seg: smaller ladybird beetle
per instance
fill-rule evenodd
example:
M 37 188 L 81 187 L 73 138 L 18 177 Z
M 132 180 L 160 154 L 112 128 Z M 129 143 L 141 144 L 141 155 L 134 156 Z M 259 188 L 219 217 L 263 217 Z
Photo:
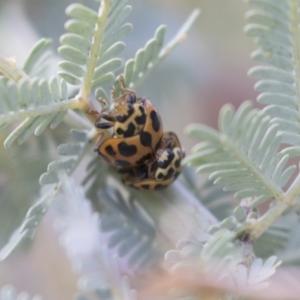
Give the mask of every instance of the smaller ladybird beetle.
M 157 110 L 147 98 L 137 98 L 135 92 L 123 87 L 123 93 L 118 99 L 114 98 L 115 104 L 113 111 L 108 114 L 104 112 L 107 108 L 107 104 L 97 118 L 102 118 L 109 122 L 95 122 L 97 128 L 105 129 L 113 127 L 114 132 L 112 136 L 102 141 L 98 147 L 98 152 L 101 157 L 117 168 L 126 168 L 133 167 L 145 164 L 147 161 L 152 160 L 156 152 L 160 146 L 163 133 L 162 120 Z
M 122 178 L 123 183 L 127 185 L 135 188 L 141 190 L 157 190 L 165 188 L 171 184 L 178 176 L 182 170 L 181 161 L 185 155 L 178 138 L 175 133 L 171 132 L 165 132 L 163 136 L 161 148 L 157 150 L 156 155 L 155 161 L 135 168 L 131 168 L 128 170 L 123 170 L 119 173 L 123 173 Z

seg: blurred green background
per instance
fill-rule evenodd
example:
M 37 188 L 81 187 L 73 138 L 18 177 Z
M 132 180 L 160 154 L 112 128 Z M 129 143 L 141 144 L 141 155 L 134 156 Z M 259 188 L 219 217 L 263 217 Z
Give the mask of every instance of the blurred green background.
M 242 0 L 193 0 L 185 1 L 163 0 L 129 0 L 134 9 L 127 20 L 134 25 L 133 33 L 123 41 L 128 45 L 123 54 L 124 60 L 133 57 L 136 51 L 152 38 L 157 27 L 162 24 L 167 24 L 166 42 L 173 38 L 192 10 L 197 7 L 201 9 L 201 14 L 189 34 L 189 38 L 174 51 L 144 82 L 138 90 L 139 95 L 147 96 L 160 111 L 164 122 L 165 131 L 173 130 L 177 133 L 188 154 L 194 142 L 183 133 L 186 125 L 197 122 L 217 127 L 218 113 L 223 104 L 230 102 L 236 107 L 246 99 L 255 99 L 253 80 L 248 78 L 246 73 L 253 64 L 249 57 L 254 47 L 253 40 L 244 35 L 243 30 L 245 23 L 244 14 L 249 7 Z M 9 236 L 22 220 L 29 206 L 37 199 L 39 190 L 38 177 L 47 169 L 47 163 L 53 160 L 45 149 L 52 149 L 51 153 L 55 153 L 56 144 L 68 141 L 68 129 L 61 124 L 55 132 L 57 138 L 53 141 L 49 141 L 46 133 L 40 137 L 33 137 L 23 146 L 14 145 L 10 151 L 4 151 L 2 144 L 6 132 L 0 132 L 0 247 L 7 242 Z M 59 245 L 57 235 L 53 229 L 51 213 L 44 220 L 32 245 L 26 245 L 11 256 L 4 263 L 0 263 L 0 287 L 9 283 L 15 285 L 19 291 L 26 290 L 31 294 L 40 293 L 47 299 L 71 299 L 76 292 L 76 278 L 63 251 Z M 74 1 L 66 0 L 0 0 L 0 55 L 15 56 L 18 65 L 22 65 L 33 44 L 41 37 L 53 38 L 53 51 L 59 46 L 58 38 L 64 31 L 64 24 L 67 19 L 64 12 L 66 7 Z M 97 9 L 98 3 L 94 1 L 76 1 Z

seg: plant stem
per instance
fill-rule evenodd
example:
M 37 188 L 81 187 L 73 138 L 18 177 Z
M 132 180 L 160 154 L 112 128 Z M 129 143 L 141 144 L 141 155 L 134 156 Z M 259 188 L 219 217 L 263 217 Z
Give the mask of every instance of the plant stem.
M 272 208 L 253 224 L 250 224 L 250 228 L 248 227 L 249 228 L 243 231 L 245 232 L 249 232 L 250 234 L 250 240 L 255 240 L 261 236 L 275 221 L 279 218 L 289 205 L 283 202 L 277 202 Z
M 69 100 L 58 102 L 48 105 L 31 108 L 26 109 L 22 110 L 9 114 L 4 115 L 0 115 L 0 125 L 3 124 L 7 122 L 12 122 L 25 118 L 34 117 L 43 115 L 47 115 L 52 113 L 56 113 L 64 111 L 68 109 L 81 109 L 81 110 L 85 107 L 85 103 L 75 98 Z
M 222 135 L 220 139 L 221 139 L 221 143 L 229 149 L 231 149 L 228 151 L 234 154 L 234 155 L 241 164 L 243 166 L 252 173 L 257 180 L 262 183 L 274 198 L 280 201 L 283 201 L 285 195 L 284 194 L 282 190 L 271 180 L 256 167 L 249 159 L 245 154 L 241 152 L 239 148 L 235 146 L 234 142 L 228 137 L 226 135 Z
M 85 102 L 88 102 L 88 97 L 90 93 L 92 85 L 93 78 L 96 65 L 104 32 L 110 8 L 111 0 L 102 0 L 100 6 L 98 16 L 98 20 L 95 26 L 95 30 L 93 38 L 93 44 L 92 44 L 88 62 L 87 61 L 87 66 L 81 90 L 79 94 L 80 98 L 83 98 Z
M 300 175 L 299 173 L 296 179 L 295 179 L 293 183 L 285 194 L 283 201 L 277 201 L 277 203 L 263 216 L 256 222 L 255 223 L 250 225 L 253 228 L 250 228 L 250 240 L 254 240 L 261 236 L 282 214 L 288 207 L 294 204 L 296 198 L 300 193 Z M 247 228 L 245 231 L 248 232 Z

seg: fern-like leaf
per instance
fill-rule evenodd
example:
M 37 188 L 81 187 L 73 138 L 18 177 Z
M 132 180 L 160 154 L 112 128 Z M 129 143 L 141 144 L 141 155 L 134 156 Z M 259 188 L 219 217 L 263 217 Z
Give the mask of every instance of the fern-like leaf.
M 205 126 L 197 125 L 189 125 L 187 131 L 191 136 L 204 140 L 192 149 L 193 154 L 186 158 L 185 162 L 191 165 L 199 166 L 196 172 L 211 172 L 210 179 L 219 184 L 223 185 L 225 191 L 238 191 L 234 196 L 238 198 L 255 197 L 256 199 L 254 206 L 272 197 L 279 200 L 283 199 L 284 194 L 282 189 L 291 177 L 296 166 L 290 166 L 284 170 L 291 151 L 289 148 L 278 153 L 278 149 L 281 142 L 281 136 L 278 132 L 278 125 L 271 123 L 270 118 L 262 112 L 255 109 L 251 109 L 251 103 L 245 102 L 235 113 L 232 107 L 228 105 L 224 106 L 220 113 L 219 122 L 220 133 L 213 129 Z
M 22 68 L 25 73 L 31 77 L 33 77 L 39 75 L 41 70 L 43 70 L 47 68 L 47 57 L 48 57 L 47 53 L 51 44 L 52 41 L 48 39 L 40 39 L 34 46 L 26 60 Z
M 158 60 L 159 59 L 159 55 L 163 45 L 166 28 L 166 26 L 162 25 L 157 29 L 155 33 L 154 38 L 148 41 L 144 48 L 138 50 L 135 56 L 135 59 L 131 59 L 127 61 L 125 66 L 124 73 L 124 78 L 126 83 L 129 87 L 133 88 L 137 85 L 137 81 L 144 76 L 148 69 L 151 69 Z
M 244 28 L 247 34 L 255 37 L 259 48 L 251 54 L 254 60 L 264 64 L 264 66 L 256 66 L 249 71 L 249 76 L 260 79 L 254 87 L 260 93 L 257 99 L 259 102 L 267 105 L 263 110 L 273 118 L 272 123 L 280 125 L 278 129 L 282 132 L 282 142 L 300 148 L 300 120 L 299 115 L 300 109 L 300 68 L 299 53 L 300 49 L 299 34 L 299 23 L 298 0 L 289 1 L 285 0 L 279 1 L 272 0 L 268 1 L 262 0 L 248 0 L 249 4 L 253 4 L 258 8 L 248 12 L 247 17 L 249 24 Z
M 19 144 L 23 144 L 32 134 L 39 135 L 50 125 L 51 130 L 55 128 L 62 122 L 68 108 L 78 108 L 79 101 L 76 99 L 69 99 L 67 86 L 65 80 L 58 80 L 55 76 L 48 80 L 28 77 L 28 75 L 37 75 L 45 62 L 45 57 L 50 44 L 50 40 L 42 39 L 32 49 L 24 65 L 23 69 L 20 69 L 16 66 L 14 61 L 0 58 L 0 69 L 10 80 L 5 77 L 1 77 L 0 82 L 0 125 L 1 129 L 11 123 L 20 119 L 26 118 L 7 138 L 4 143 L 5 148 L 9 148 L 15 140 L 18 140 Z
M 145 216 L 145 213 L 131 197 L 127 202 L 118 190 L 114 189 L 99 193 L 99 199 L 106 209 L 101 218 L 101 227 L 103 232 L 110 232 L 110 237 L 108 243 L 109 248 L 117 247 L 117 252 L 120 257 L 127 256 L 127 261 L 130 266 L 137 266 L 139 267 L 147 265 L 158 255 L 158 253 L 153 244 L 156 232 L 154 227 Z
M 26 215 L 25 219 L 22 224 L 12 235 L 8 243 L 1 249 L 0 254 L 0 261 L 6 259 L 17 246 L 27 238 L 31 238 L 35 235 L 36 229 L 39 224 L 47 211 L 53 199 L 57 193 L 57 192 L 54 188 L 43 195 L 28 211 Z
M 129 59 L 126 63 L 124 69 L 124 77 L 126 85 L 131 88 L 137 88 L 145 77 L 186 37 L 188 31 L 195 21 L 198 16 L 200 11 L 196 9 L 190 15 L 173 40 L 172 40 L 163 48 L 165 32 L 166 32 L 166 25 L 161 25 L 156 31 L 154 37 L 147 42 L 144 48 L 138 50 L 136 54 L 134 59 Z M 118 81 L 115 86 L 116 90 L 120 91 L 120 86 Z
M 123 299 L 136 299 L 131 297 L 135 294 L 130 288 L 128 280 L 122 276 L 119 258 L 110 250 L 104 245 L 106 238 L 101 234 L 99 226 L 99 217 L 98 213 L 94 212 L 91 205 L 85 197 L 82 188 L 76 186 L 74 182 L 64 174 L 62 174 L 63 180 L 63 198 L 56 202 L 59 205 L 60 217 L 58 221 L 60 234 L 60 239 L 73 265 L 77 266 L 76 271 L 81 275 L 79 281 L 78 285 L 81 292 L 93 292 L 102 299 L 110 299 L 109 295 L 112 299 L 116 299 L 117 294 Z
M 279 224 L 274 224 L 256 241 L 254 245 L 254 249 L 255 253 L 258 257 L 265 258 L 269 257 L 275 254 L 279 256 L 280 259 L 284 262 L 280 256 L 280 252 L 285 249 L 288 243 L 289 239 L 291 235 L 291 229 L 285 224 L 281 221 L 279 221 Z
M 63 183 L 63 181 L 59 179 L 58 173 L 62 172 L 70 175 L 75 169 L 90 146 L 89 140 L 86 132 L 73 130 L 71 132 L 71 137 L 78 142 L 72 145 L 66 144 L 61 145 L 58 150 L 60 154 L 68 157 L 66 160 L 49 163 L 48 172 L 40 176 L 40 183 L 44 185 L 51 185 L 47 191 L 43 195 L 28 211 L 22 225 L 15 231 L 7 245 L 3 247 L 0 252 L 0 260 L 5 259 L 25 238 L 33 238 L 37 228 L 58 192 Z
M 59 178 L 58 173 L 63 172 L 67 174 L 71 174 L 76 168 L 81 161 L 87 151 L 90 150 L 90 144 L 89 137 L 86 131 L 71 130 L 70 134 L 73 140 L 77 142 L 76 144 L 61 144 L 58 148 L 58 153 L 64 158 L 58 161 L 54 161 L 49 164 L 47 172 L 41 175 L 40 180 L 40 184 L 44 185 L 55 184 L 59 183 Z
M 223 228 L 219 230 L 210 236 L 203 236 L 201 240 L 197 241 L 190 241 L 182 240 L 177 243 L 176 250 L 171 250 L 166 253 L 165 258 L 170 267 L 170 270 L 176 274 L 187 274 L 196 280 L 202 279 L 201 281 L 208 282 L 211 284 L 216 284 L 215 289 L 219 289 L 229 296 L 223 299 L 237 299 L 233 295 L 245 293 L 246 294 L 252 291 L 262 291 L 269 285 L 268 280 L 276 271 L 276 269 L 281 263 L 275 256 L 271 256 L 264 262 L 260 258 L 249 261 L 246 257 L 247 262 L 243 263 L 245 257 L 241 256 L 236 246 L 233 242 L 234 234 L 230 231 Z M 195 299 L 192 297 L 186 299 Z
M 213 185 L 213 181 L 209 180 L 204 181 L 200 186 L 198 181 L 199 181 L 194 172 L 191 168 L 185 167 L 182 173 L 182 177 L 186 186 L 197 198 L 217 219 L 221 220 L 225 218 L 232 210 L 232 204 L 229 200 L 230 192 L 225 192 L 221 187 L 217 187 Z
M 18 139 L 21 144 L 34 132 L 38 135 L 50 124 L 50 128 L 56 128 L 62 120 L 68 108 L 80 108 L 82 105 L 78 99 L 69 99 L 67 86 L 65 82 L 54 77 L 48 80 L 29 77 L 37 74 L 45 63 L 45 57 L 50 44 L 50 40 L 42 39 L 32 49 L 22 69 L 18 67 L 13 59 L 7 59 L 0 56 L 0 71 L 6 76 L 0 78 L 0 127 L 18 120 L 27 118 L 9 137 L 5 144 L 6 148 L 10 147 L 14 140 Z
M 131 10 L 130 6 L 126 5 L 127 1 L 106 0 L 102 2 L 98 13 L 80 4 L 72 4 L 66 10 L 66 14 L 72 18 L 64 25 L 68 32 L 62 36 L 60 40 L 62 45 L 58 48 L 58 52 L 66 59 L 58 64 L 64 70 L 58 73 L 63 78 L 70 84 L 83 86 L 90 85 L 87 89 L 99 87 L 106 83 L 112 82 L 115 77 L 113 72 L 121 67 L 122 63 L 121 59 L 115 57 L 125 48 L 125 44 L 119 41 L 124 35 L 131 33 L 132 27 L 129 23 L 122 26 L 123 21 L 127 16 Z
M 50 125 L 51 130 L 52 129 L 56 128 L 62 121 L 72 100 L 68 100 L 68 92 L 66 83 L 62 80 L 59 82 L 57 78 L 53 77 L 50 81 L 36 79 L 31 82 L 24 80 L 20 80 L 17 85 L 9 81 L 6 84 L 4 78 L 0 83 L 0 94 L 2 105 L 2 115 L 0 115 L 0 122 L 5 123 L 6 120 L 10 122 L 26 116 L 28 117 L 6 138 L 4 144 L 5 148 L 9 148 L 16 139 L 19 144 L 23 144 L 32 134 L 39 135 Z M 52 111 L 57 111 L 54 113 L 50 113 L 45 117 L 46 112 L 50 112 Z

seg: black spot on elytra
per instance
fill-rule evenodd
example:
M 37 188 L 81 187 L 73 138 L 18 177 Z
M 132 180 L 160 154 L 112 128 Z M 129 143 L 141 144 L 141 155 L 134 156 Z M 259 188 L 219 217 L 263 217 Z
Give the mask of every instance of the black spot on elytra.
M 109 145 L 105 147 L 105 150 L 108 155 L 115 156 L 116 154 L 116 153 L 112 147 L 113 146 Z
M 126 167 L 130 166 L 130 163 L 124 160 L 120 160 L 116 159 L 114 163 L 116 167 Z
M 181 163 L 179 159 L 177 159 L 174 164 L 175 164 L 175 167 L 178 168 L 180 167 L 180 163 Z
M 171 167 L 168 171 L 168 172 L 164 179 L 166 180 L 171 178 L 172 177 L 174 173 L 174 169 L 172 168 Z
M 174 175 L 174 180 L 179 176 L 180 172 L 176 172 Z
M 117 114 L 115 117 L 116 121 L 118 121 L 118 122 L 122 123 L 126 122 L 129 117 L 134 113 L 134 108 L 132 104 L 130 103 L 128 103 L 127 106 L 127 113 L 125 115 L 121 115 Z
M 117 135 L 121 136 L 122 135 L 124 137 L 132 137 L 134 134 L 135 128 L 136 128 L 134 124 L 132 123 L 133 122 L 129 123 L 127 130 L 124 131 L 123 129 L 119 128 L 118 128 L 116 132 L 117 134 Z
M 151 111 L 150 115 L 152 122 L 152 126 L 155 131 L 158 132 L 160 128 L 160 121 L 159 119 L 156 111 Z
M 128 157 L 135 155 L 137 152 L 137 147 L 134 145 L 129 145 L 125 142 L 120 142 L 122 143 L 118 144 L 118 149 L 121 155 Z
M 142 106 L 140 106 L 139 109 L 141 111 L 141 115 L 136 117 L 135 116 L 135 121 L 138 125 L 142 125 L 145 124 L 146 120 L 146 116 L 144 107 Z
M 164 152 L 167 152 L 168 157 L 167 160 L 165 160 L 159 159 L 157 162 L 157 166 L 160 168 L 164 169 L 168 167 L 174 158 L 174 156 L 175 156 L 173 152 L 170 148 L 166 148 Z
M 148 160 L 153 156 L 149 153 L 150 154 L 145 155 L 138 160 L 136 162 L 137 166 L 138 165 L 142 164 Z
M 164 177 L 163 173 L 159 173 L 158 178 L 158 179 L 162 180 Z
M 149 184 L 142 184 L 141 187 L 142 188 L 145 190 L 149 190 L 149 186 L 150 188 Z
M 139 133 L 140 137 L 140 141 L 143 146 L 147 147 L 151 147 L 152 143 L 152 137 L 150 133 L 143 131 L 142 131 Z

